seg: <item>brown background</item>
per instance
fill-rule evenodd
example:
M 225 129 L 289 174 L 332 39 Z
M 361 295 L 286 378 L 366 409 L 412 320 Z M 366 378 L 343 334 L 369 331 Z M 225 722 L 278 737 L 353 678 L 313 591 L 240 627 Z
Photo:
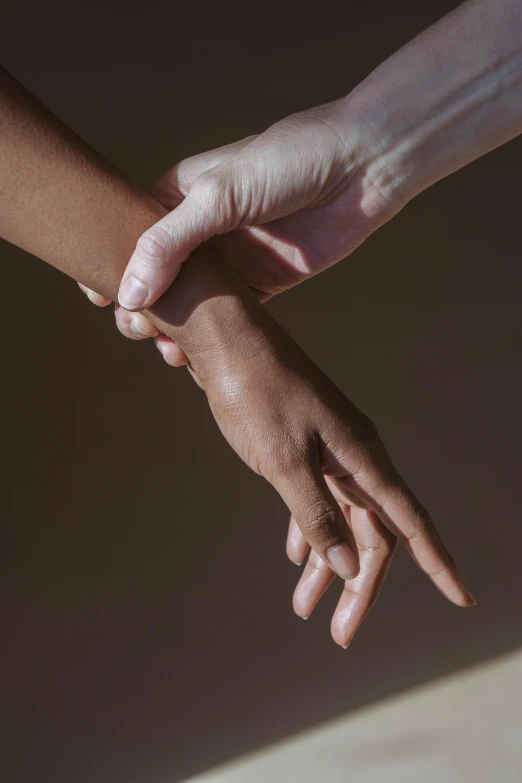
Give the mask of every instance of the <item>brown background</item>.
M 18 250 L 2 244 L 4 468 L 1 563 L 1 734 L 5 780 L 74 783 L 169 783 L 399 690 L 519 646 L 522 543 L 519 503 L 521 366 L 520 174 L 522 145 L 518 139 L 427 191 L 343 264 L 273 303 L 271 310 L 355 402 L 374 418 L 399 466 L 432 512 L 478 598 L 478 608 L 464 612 L 446 604 L 404 556 L 398 556 L 379 604 L 347 653 L 335 647 L 327 632 L 337 592 L 333 589 L 306 625 L 292 615 L 289 599 L 298 572 L 285 558 L 286 511 L 272 490 L 241 464 L 218 433 L 204 402 L 184 371 L 169 370 L 150 345 L 128 343 L 113 329 L 111 313 L 95 311 L 69 280 Z M 138 5 L 4 0 L 0 43 L 4 64 L 72 127 L 145 187 L 174 160 L 260 130 L 285 114 L 337 97 L 349 90 L 392 51 L 457 3 L 324 0 L 320 3 L 145 3 Z

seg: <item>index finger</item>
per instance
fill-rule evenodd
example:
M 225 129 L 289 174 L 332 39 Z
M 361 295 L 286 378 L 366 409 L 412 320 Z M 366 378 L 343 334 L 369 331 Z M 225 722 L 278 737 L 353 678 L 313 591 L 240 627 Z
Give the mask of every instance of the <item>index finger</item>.
M 454 561 L 444 544 L 429 514 L 416 498 L 404 481 L 394 469 L 390 469 L 386 476 L 366 475 L 362 472 L 361 476 L 335 480 L 339 488 L 345 492 L 347 497 L 357 496 L 362 505 L 375 511 L 384 525 L 404 544 L 411 557 L 422 571 L 426 573 L 438 590 L 451 602 L 462 607 L 472 606 L 476 603 L 471 593 L 465 585 Z

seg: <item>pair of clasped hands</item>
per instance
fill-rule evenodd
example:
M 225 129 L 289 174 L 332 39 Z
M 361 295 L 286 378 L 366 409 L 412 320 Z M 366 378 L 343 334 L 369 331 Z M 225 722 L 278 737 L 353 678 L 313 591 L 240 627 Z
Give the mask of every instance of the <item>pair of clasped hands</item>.
M 337 574 L 343 581 L 343 590 L 330 626 L 334 641 L 346 648 L 376 599 L 398 542 L 402 541 L 417 564 L 448 599 L 461 607 L 474 603 L 429 516 L 394 467 L 372 422 L 356 408 L 271 319 L 251 330 L 241 327 L 224 353 L 217 341 L 203 382 L 175 342 L 161 334 L 141 310 L 150 306 L 169 288 L 192 251 L 205 242 L 218 264 L 227 264 L 262 302 L 342 259 L 405 204 L 410 195 L 392 186 L 374 163 L 357 155 L 353 122 L 350 145 L 343 140 L 343 102 L 339 102 L 287 118 L 260 135 L 185 160 L 168 171 L 153 187 L 153 196 L 171 212 L 143 234 L 123 276 L 116 311 L 116 324 L 123 335 L 136 340 L 152 338 L 168 364 L 177 367 L 186 364 L 207 394 L 212 411 L 225 437 L 249 466 L 274 485 L 291 511 L 287 543 L 287 556 L 299 566 L 308 557 L 293 597 L 294 611 L 306 619 Z M 110 300 L 81 286 L 95 304 L 108 305 Z M 364 127 L 365 149 L 370 149 L 368 127 Z

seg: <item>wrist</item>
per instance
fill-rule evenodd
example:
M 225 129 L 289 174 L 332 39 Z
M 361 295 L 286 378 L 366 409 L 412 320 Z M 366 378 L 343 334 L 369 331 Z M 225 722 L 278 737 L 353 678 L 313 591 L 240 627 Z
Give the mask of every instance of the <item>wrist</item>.
M 393 106 L 376 86 L 363 83 L 351 93 L 329 105 L 329 121 L 336 129 L 345 150 L 345 166 L 351 181 L 359 193 L 359 205 L 365 216 L 379 225 L 394 216 L 423 188 L 417 184 L 417 172 L 413 170 L 413 162 L 404 143 L 405 118 L 400 116 Z
M 147 317 L 165 334 L 173 339 L 185 353 L 202 386 L 206 390 L 226 366 L 231 372 L 239 372 L 248 359 L 260 349 L 264 334 L 260 326 L 263 309 L 247 287 L 242 285 L 225 264 L 216 262 L 209 248 L 201 246 L 183 266 L 179 276 L 169 290 L 147 312 Z
M 410 131 L 413 121 L 397 107 L 389 90 L 378 82 L 369 79 L 362 83 L 351 93 L 342 99 L 339 111 L 343 119 L 345 132 L 356 146 L 360 181 L 366 182 L 368 189 L 374 188 L 381 196 L 383 200 L 399 210 L 411 199 L 424 189 L 424 170 L 413 146 Z

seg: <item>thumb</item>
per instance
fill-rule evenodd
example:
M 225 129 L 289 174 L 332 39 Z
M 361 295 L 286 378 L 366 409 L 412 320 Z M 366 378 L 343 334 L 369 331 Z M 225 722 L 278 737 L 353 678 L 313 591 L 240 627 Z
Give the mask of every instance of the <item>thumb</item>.
M 175 209 L 150 228 L 140 237 L 122 279 L 119 292 L 119 303 L 127 310 L 133 311 L 149 307 L 165 292 L 177 276 L 182 264 L 199 245 L 217 234 L 225 233 L 237 227 L 242 221 L 241 209 L 236 205 L 234 177 L 231 167 L 225 164 L 200 176 L 194 183 L 187 196 Z

